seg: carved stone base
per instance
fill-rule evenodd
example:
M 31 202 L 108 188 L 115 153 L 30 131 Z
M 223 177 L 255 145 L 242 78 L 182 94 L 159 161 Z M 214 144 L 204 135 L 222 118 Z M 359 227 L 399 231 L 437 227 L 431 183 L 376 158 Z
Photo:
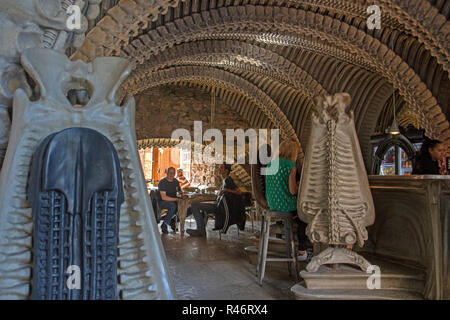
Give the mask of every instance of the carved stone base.
M 354 299 L 358 300 L 379 299 L 423 299 L 423 293 L 425 275 L 424 270 L 402 265 L 372 256 L 370 256 L 370 260 L 379 268 L 380 272 L 379 287 L 374 289 L 368 289 L 374 285 L 371 277 L 374 273 L 369 273 L 362 271 L 358 267 L 345 264 L 335 268 L 331 266 L 325 265 L 320 266 L 317 271 L 311 272 L 304 270 L 299 273 L 304 281 L 295 285 L 291 289 L 297 299 Z
M 311 262 L 307 265 L 306 269 L 310 272 L 316 272 L 321 265 L 328 264 L 350 264 L 355 265 L 359 267 L 365 272 L 369 268 L 370 264 L 367 260 L 355 252 L 347 249 L 343 248 L 330 247 L 323 251 L 318 255 L 312 258 Z
M 317 272 L 309 272 L 304 270 L 299 273 L 304 280 L 305 284 L 308 289 L 368 289 L 368 283 L 373 285 L 373 281 L 370 280 L 373 273 L 367 273 L 349 265 L 341 265 L 338 269 L 334 269 L 330 266 L 321 266 Z M 424 275 L 423 271 L 398 265 L 387 263 L 381 263 L 381 261 L 376 261 L 376 265 L 380 268 L 380 289 L 390 289 L 407 290 L 421 292 L 424 286 Z
M 412 292 L 400 290 L 396 290 L 382 289 L 378 290 L 358 289 L 336 289 L 332 290 L 326 289 L 315 290 L 306 288 L 300 284 L 296 284 L 291 289 L 297 300 L 423 300 L 423 298 L 420 294 Z

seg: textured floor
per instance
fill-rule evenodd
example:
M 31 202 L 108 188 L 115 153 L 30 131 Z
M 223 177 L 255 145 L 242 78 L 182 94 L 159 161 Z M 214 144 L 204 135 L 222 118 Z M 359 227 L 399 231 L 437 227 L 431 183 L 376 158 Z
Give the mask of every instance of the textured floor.
M 161 235 L 171 273 L 174 281 L 177 294 L 179 299 L 188 300 L 239 300 L 243 299 L 256 300 L 283 299 L 288 300 L 295 298 L 289 289 L 296 283 L 295 276 L 289 277 L 286 262 L 274 267 L 268 266 L 262 287 L 258 285 L 255 274 L 255 266 L 250 264 L 248 256 L 244 250 L 246 246 L 254 244 L 249 238 L 251 234 L 251 224 L 247 223 L 246 230 L 238 235 L 236 225 L 230 227 L 227 234 L 222 236 L 221 241 L 217 231 L 212 231 L 213 221 L 209 222 L 207 229 L 207 238 L 192 238 L 187 235 L 183 238 L 178 234 L 171 233 L 167 235 Z M 186 223 L 186 229 L 191 227 L 189 219 Z M 194 229 L 196 222 L 191 222 Z

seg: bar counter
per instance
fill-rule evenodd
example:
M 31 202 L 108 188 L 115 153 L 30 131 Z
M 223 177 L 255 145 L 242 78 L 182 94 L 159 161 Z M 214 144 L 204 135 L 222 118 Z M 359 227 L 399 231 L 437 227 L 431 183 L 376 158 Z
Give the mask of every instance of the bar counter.
M 422 293 L 425 299 L 450 299 L 450 293 L 450 264 L 448 251 L 450 246 L 449 231 L 450 197 L 450 176 L 423 175 L 425 176 L 368 176 L 375 206 L 376 217 L 374 225 L 368 228 L 369 238 L 362 250 L 396 261 L 403 264 L 423 268 L 425 275 L 425 281 Z

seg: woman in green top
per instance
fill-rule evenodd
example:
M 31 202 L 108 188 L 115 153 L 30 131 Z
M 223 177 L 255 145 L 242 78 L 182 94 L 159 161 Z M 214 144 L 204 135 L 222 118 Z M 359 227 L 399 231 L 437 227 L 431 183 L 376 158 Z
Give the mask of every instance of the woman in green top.
M 301 261 L 307 260 L 307 253 L 306 251 L 308 240 L 306 236 L 306 224 L 298 218 L 297 211 L 297 196 L 299 184 L 296 180 L 296 161 L 300 150 L 297 142 L 292 140 L 284 140 L 279 147 L 279 157 L 273 160 L 268 164 L 267 168 L 271 174 L 266 175 L 266 199 L 271 210 L 278 211 L 290 212 L 294 213 L 294 220 L 298 225 L 298 245 L 299 255 L 298 259 Z M 274 172 L 270 172 L 271 168 Z

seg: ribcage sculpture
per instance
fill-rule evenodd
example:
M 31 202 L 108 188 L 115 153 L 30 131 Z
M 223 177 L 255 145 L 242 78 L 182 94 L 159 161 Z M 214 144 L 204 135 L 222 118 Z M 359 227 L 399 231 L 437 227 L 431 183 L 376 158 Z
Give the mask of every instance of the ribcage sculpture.
M 344 92 L 336 95 L 317 99 L 312 115 L 312 130 L 305 154 L 301 185 L 299 191 L 298 211 L 302 220 L 308 223 L 307 234 L 311 241 L 321 243 L 338 246 L 352 245 L 356 243 L 361 247 L 367 239 L 366 226 L 373 224 L 375 216 L 373 202 L 354 124 L 353 113 L 347 109 L 350 103 L 350 96 Z

